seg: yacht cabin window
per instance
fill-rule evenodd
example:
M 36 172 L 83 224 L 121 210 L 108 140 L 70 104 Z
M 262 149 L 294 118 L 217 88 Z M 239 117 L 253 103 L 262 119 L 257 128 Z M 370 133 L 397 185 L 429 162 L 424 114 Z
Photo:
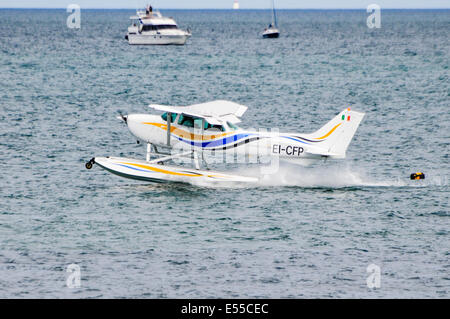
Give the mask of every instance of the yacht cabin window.
M 160 25 L 156 26 L 157 30 L 173 29 L 178 29 L 176 25 Z
M 175 25 L 143 25 L 142 27 L 142 31 L 155 31 L 160 30 L 173 29 L 177 29 L 177 26 Z

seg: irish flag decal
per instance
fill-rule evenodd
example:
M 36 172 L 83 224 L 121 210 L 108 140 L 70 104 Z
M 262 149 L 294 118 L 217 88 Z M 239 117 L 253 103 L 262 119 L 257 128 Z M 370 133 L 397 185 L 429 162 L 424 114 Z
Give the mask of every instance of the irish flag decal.
M 342 116 L 342 119 L 344 122 L 346 117 L 344 113 Z M 350 115 L 347 116 L 347 121 L 350 121 Z M 347 111 L 350 111 L 351 110 L 350 106 L 348 109 L 347 107 Z

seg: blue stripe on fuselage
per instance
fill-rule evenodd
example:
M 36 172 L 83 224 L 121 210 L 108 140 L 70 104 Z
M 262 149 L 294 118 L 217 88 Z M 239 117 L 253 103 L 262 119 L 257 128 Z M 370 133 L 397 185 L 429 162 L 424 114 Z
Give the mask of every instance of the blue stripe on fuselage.
M 240 140 L 249 136 L 254 136 L 259 134 L 249 133 L 239 133 L 241 134 L 237 134 L 220 139 L 219 140 L 211 141 L 198 142 L 186 140 L 180 137 L 176 136 L 175 136 L 177 139 L 193 146 L 205 148 L 206 147 L 211 147 L 224 146 L 229 144 Z M 286 136 L 280 136 L 280 137 L 293 140 L 304 144 L 311 144 L 292 137 Z
M 293 140 L 299 142 L 306 144 L 308 144 L 309 146 L 310 143 L 305 142 L 301 140 L 291 137 L 287 136 L 281 136 L 281 137 Z
M 197 142 L 193 141 L 189 141 L 177 136 L 176 137 L 177 139 L 193 146 L 205 148 L 206 147 L 213 147 L 225 145 L 235 142 L 249 136 L 255 135 L 257 134 L 244 133 L 246 134 L 237 134 L 223 138 L 219 140 L 211 141 Z

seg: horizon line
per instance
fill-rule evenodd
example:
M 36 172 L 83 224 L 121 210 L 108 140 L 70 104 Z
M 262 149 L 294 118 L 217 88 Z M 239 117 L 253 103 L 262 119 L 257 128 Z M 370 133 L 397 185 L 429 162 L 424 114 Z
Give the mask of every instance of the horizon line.
M 271 8 L 242 8 L 238 9 L 228 8 L 159 8 L 156 10 L 218 10 L 235 11 L 258 10 L 271 10 Z M 366 10 L 366 7 L 350 8 L 339 8 L 331 7 L 329 8 L 277 8 L 277 10 Z M 399 7 L 397 8 L 393 7 L 391 8 L 380 8 L 383 10 L 446 10 L 450 9 L 450 7 L 424 7 L 426 8 L 419 7 L 409 8 L 403 7 Z M 68 7 L 0 7 L 0 9 L 29 9 L 33 10 L 48 9 L 66 10 Z M 101 10 L 136 10 L 137 8 L 133 7 L 115 8 L 107 7 L 109 8 L 101 7 L 89 7 L 85 8 L 81 7 L 82 9 Z

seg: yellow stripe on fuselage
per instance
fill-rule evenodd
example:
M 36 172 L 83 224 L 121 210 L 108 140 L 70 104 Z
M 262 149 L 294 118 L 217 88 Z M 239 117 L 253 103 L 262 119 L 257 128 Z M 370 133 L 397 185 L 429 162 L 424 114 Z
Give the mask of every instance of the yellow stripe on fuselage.
M 192 133 L 178 128 L 171 125 L 171 129 L 170 130 L 171 132 L 179 137 L 196 141 L 206 141 L 226 136 L 232 133 L 228 132 L 230 133 L 222 133 L 215 135 L 201 135 Z M 148 122 L 143 122 L 143 124 L 156 126 L 164 130 L 165 131 L 167 131 L 167 124 L 156 123 Z
M 194 177 L 198 177 L 203 176 L 202 174 L 198 174 L 180 173 L 162 169 L 147 165 L 142 164 L 130 163 L 125 162 L 121 162 L 121 164 L 129 165 L 141 168 L 147 169 L 153 171 L 171 175 L 183 176 Z
M 323 139 L 327 137 L 333 133 L 342 123 L 340 123 L 338 124 L 331 129 L 328 133 L 321 137 L 315 139 Z

